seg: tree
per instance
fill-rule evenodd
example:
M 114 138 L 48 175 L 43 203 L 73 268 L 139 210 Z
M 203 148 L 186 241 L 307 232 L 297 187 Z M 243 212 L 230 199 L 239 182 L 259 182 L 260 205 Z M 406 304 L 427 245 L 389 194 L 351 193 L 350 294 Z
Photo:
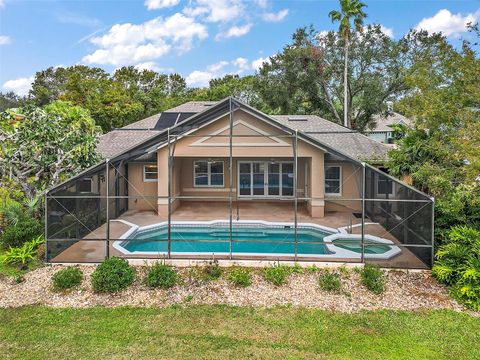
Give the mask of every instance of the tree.
M 0 112 L 1 112 L 9 108 L 15 108 L 26 102 L 26 98 L 21 97 L 17 95 L 13 92 L 8 92 L 4 93 L 0 92 Z
M 271 57 L 269 62 L 264 63 L 256 77 L 255 88 L 268 109 L 263 109 L 271 113 L 304 114 L 316 114 L 342 125 L 343 100 L 342 89 L 343 91 L 344 39 L 337 33 L 320 34 L 311 27 L 298 29 L 294 34 L 292 43 L 285 46 L 281 52 Z M 410 61 L 410 45 L 408 40 L 394 41 L 383 33 L 379 25 L 369 25 L 361 33 L 352 33 L 350 51 L 352 56 L 349 62 L 347 102 L 349 121 L 352 127 L 360 131 L 372 125 L 372 116 L 387 111 L 386 100 L 394 99 L 406 90 L 405 71 Z
M 17 110 L 16 112 L 8 111 L 2 113 L 0 119 L 0 179 L 10 179 L 21 185 L 23 191 L 28 199 L 33 199 L 43 193 L 46 189 L 98 162 L 100 158 L 96 151 L 97 138 L 101 132 L 86 110 L 63 101 L 56 101 L 42 109 L 31 105 Z
M 358 0 L 340 0 L 341 10 L 339 11 L 334 10 L 329 13 L 329 16 L 333 22 L 340 22 L 339 32 L 344 41 L 344 49 L 345 53 L 344 60 L 344 127 L 350 127 L 348 112 L 348 98 L 347 94 L 348 90 L 348 60 L 349 48 L 352 30 L 351 23 L 352 18 L 356 32 L 361 32 L 363 28 L 363 21 L 368 15 L 362 10 L 367 5 Z
M 463 224 L 480 228 L 480 153 L 479 149 L 480 137 L 480 91 L 478 84 L 480 77 L 480 60 L 468 43 L 464 43 L 461 50 L 456 50 L 443 36 L 425 37 L 416 35 L 417 40 L 424 38 L 427 42 L 426 46 L 419 47 L 412 58 L 413 62 L 406 77 L 411 90 L 396 106 L 406 115 L 415 120 L 414 127 L 406 132 L 405 137 L 397 143 L 398 148 L 391 151 L 389 168 L 391 173 L 400 177 L 408 175 L 416 187 L 436 197 L 436 227 L 437 239 L 441 242 L 449 228 L 455 225 Z

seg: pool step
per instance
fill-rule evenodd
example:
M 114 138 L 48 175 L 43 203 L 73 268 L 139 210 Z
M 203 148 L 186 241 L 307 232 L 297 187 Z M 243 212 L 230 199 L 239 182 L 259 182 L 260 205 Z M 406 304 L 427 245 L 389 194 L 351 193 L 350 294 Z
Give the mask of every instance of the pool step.
M 232 233 L 232 236 L 237 237 L 256 237 L 254 238 L 262 237 L 266 237 L 269 235 L 262 231 L 256 232 L 239 232 L 234 230 Z M 219 237 L 229 238 L 230 235 L 229 231 L 213 231 L 208 233 L 210 236 Z

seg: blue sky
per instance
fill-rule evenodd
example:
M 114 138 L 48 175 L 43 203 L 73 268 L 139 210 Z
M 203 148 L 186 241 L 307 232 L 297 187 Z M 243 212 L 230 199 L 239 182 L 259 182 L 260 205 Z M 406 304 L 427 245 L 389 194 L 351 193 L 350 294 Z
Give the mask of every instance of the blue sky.
M 125 0 L 121 1 L 87 0 L 80 1 L 0 0 L 0 91 L 12 90 L 20 94 L 25 94 L 36 71 L 52 66 L 66 66 L 81 64 L 101 67 L 110 72 L 123 65 L 132 65 L 164 72 L 178 72 L 187 78 L 188 85 L 201 86 L 206 84 L 210 78 L 232 73 L 246 74 L 253 73 L 262 61 L 278 51 L 289 42 L 296 28 L 313 24 L 318 31 L 335 29 L 337 25 L 332 24 L 328 17 L 329 10 L 338 9 L 338 1 L 318 0 L 289 1 L 259 0 Z M 441 31 L 454 42 L 466 37 L 465 23 L 480 20 L 480 1 L 469 1 L 363 0 L 367 3 L 368 23 L 379 23 L 391 37 L 399 38 L 412 27 L 421 27 L 431 31 Z

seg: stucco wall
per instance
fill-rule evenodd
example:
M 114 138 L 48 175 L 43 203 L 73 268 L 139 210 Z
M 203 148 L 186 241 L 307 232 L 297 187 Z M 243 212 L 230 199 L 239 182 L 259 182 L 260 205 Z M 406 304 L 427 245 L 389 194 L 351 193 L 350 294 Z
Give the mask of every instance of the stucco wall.
M 151 210 L 156 209 L 157 199 L 156 200 L 157 192 L 157 182 L 143 182 L 143 165 L 155 165 L 155 163 L 128 163 L 128 180 L 129 178 L 128 192 L 129 196 L 134 196 L 137 198 L 129 198 L 128 206 L 129 210 Z M 142 195 L 147 198 L 145 199 L 136 196 Z

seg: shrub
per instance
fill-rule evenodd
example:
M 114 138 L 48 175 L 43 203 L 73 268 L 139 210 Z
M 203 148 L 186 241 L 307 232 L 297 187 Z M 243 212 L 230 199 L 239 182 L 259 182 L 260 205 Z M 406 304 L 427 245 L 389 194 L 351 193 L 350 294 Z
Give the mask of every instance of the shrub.
M 16 247 L 21 247 L 25 243 L 37 237 L 43 233 L 44 228 L 40 221 L 31 217 L 25 216 L 19 218 L 15 224 L 11 224 L 7 226 L 1 236 L 1 240 L 2 246 L 5 249 Z
M 370 264 L 366 264 L 360 271 L 360 275 L 362 280 L 362 283 L 367 289 L 376 294 L 381 294 L 385 289 L 385 283 L 384 274 L 382 270 L 375 266 Z
M 135 276 L 135 269 L 129 265 L 127 260 L 117 257 L 113 257 L 106 260 L 96 268 L 91 277 L 94 292 L 103 293 L 114 293 L 123 290 L 133 283 Z
M 0 259 L 0 262 L 5 263 L 3 264 L 18 266 L 22 269 L 26 269 L 29 263 L 37 259 L 37 250 L 44 242 L 43 236 L 38 236 L 30 241 L 25 243 L 20 247 L 11 247 L 4 253 Z
M 326 291 L 333 292 L 337 292 L 340 290 L 341 286 L 341 279 L 339 274 L 329 272 L 325 272 L 320 275 L 319 280 L 319 285 L 321 289 Z
M 292 270 L 292 269 L 287 266 L 283 265 L 277 265 L 273 266 L 267 267 L 263 269 L 263 276 L 266 281 L 270 282 L 276 286 L 280 286 L 284 284 L 286 281 L 287 277 L 291 274 Z
M 452 295 L 458 300 L 474 310 L 480 311 L 480 230 L 466 226 L 456 226 L 451 228 L 446 237 L 443 245 L 439 247 L 436 253 L 436 261 L 432 271 L 433 276 L 441 282 L 450 287 Z
M 203 269 L 204 278 L 207 280 L 216 280 L 220 278 L 222 274 L 223 271 L 221 267 L 219 266 L 218 261 L 215 261 L 208 263 Z
M 145 284 L 149 287 L 154 288 L 158 288 L 167 289 L 172 287 L 176 284 L 177 280 L 177 272 L 170 266 L 159 263 L 155 263 L 149 270 L 145 278 Z
M 73 266 L 69 266 L 56 272 L 52 277 L 53 285 L 54 290 L 60 291 L 64 290 L 68 290 L 73 288 L 81 284 L 83 278 L 83 274 L 81 270 L 77 267 Z
M 233 269 L 232 269 L 229 276 L 229 280 L 236 286 L 241 287 L 247 287 L 251 285 L 251 278 L 250 271 L 244 268 L 235 268 Z

